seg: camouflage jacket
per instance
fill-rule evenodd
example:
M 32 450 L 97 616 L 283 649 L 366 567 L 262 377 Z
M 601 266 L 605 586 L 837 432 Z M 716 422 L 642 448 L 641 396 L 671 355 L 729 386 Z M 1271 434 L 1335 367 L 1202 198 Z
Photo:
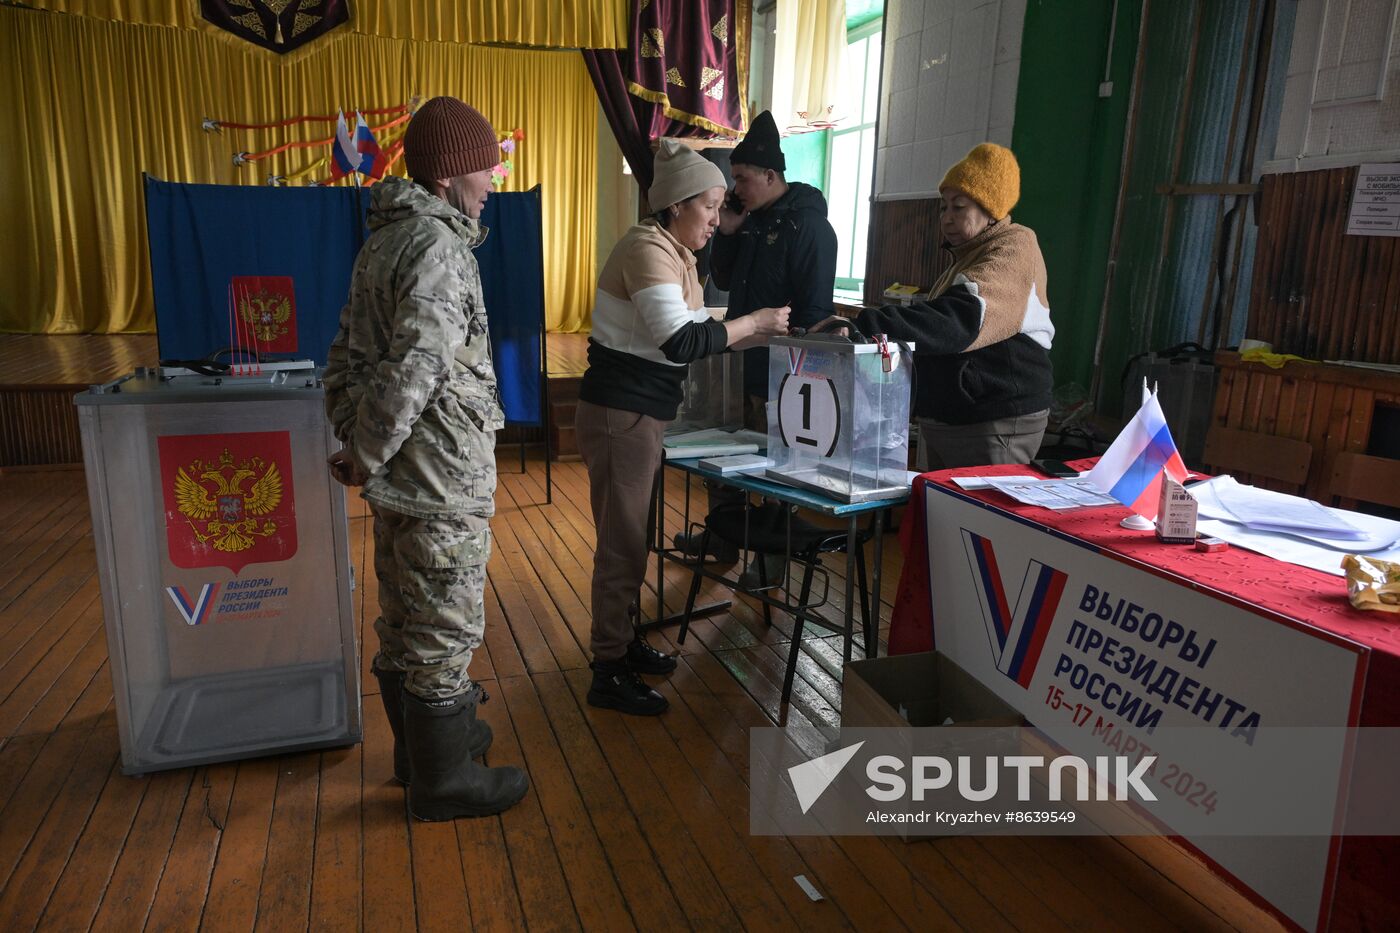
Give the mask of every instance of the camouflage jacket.
M 492 515 L 495 486 L 494 434 L 504 423 L 492 362 L 479 270 L 472 249 L 484 240 L 486 229 L 411 181 L 390 177 L 375 186 L 368 222 L 372 232 L 356 258 L 349 292 L 324 375 L 326 410 L 334 431 L 367 477 L 363 497 L 382 507 L 418 517 L 437 518 L 469 513 Z

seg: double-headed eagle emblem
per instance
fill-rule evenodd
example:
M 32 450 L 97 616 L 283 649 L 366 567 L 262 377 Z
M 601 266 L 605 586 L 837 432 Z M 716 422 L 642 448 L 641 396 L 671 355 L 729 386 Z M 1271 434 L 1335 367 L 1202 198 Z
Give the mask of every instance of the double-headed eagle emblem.
M 277 530 L 277 522 L 264 518 L 279 507 L 283 497 L 282 481 L 277 465 L 256 456 L 236 461 L 226 447 L 220 459 L 213 462 L 198 460 L 178 469 L 175 479 L 175 498 L 179 512 L 185 516 L 199 542 L 225 552 L 240 552 L 252 547 L 256 538 L 272 536 Z M 253 483 L 245 493 L 244 486 L 250 479 Z
M 290 299 L 285 295 L 264 290 L 256 294 L 248 294 L 240 297 L 238 304 L 239 314 L 243 321 L 251 326 L 257 341 L 264 343 L 271 343 L 288 333 L 288 322 L 293 314 Z

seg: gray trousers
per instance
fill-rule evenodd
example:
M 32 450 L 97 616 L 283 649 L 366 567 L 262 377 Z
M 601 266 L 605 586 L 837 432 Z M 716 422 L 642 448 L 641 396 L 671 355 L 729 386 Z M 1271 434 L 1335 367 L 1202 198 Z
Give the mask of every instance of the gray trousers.
M 628 611 L 642 586 L 649 556 L 649 519 L 655 473 L 660 464 L 665 421 L 637 413 L 579 401 L 575 422 L 577 443 L 589 476 L 591 506 L 596 529 L 596 544 L 591 592 L 592 618 L 590 646 L 595 662 L 620 659 L 635 636 Z
M 917 452 L 917 465 L 919 472 L 958 467 L 997 464 L 1025 464 L 1034 458 L 1039 448 L 1048 423 L 1048 409 L 1036 413 L 965 425 L 950 425 L 932 419 L 918 418 L 919 437 Z

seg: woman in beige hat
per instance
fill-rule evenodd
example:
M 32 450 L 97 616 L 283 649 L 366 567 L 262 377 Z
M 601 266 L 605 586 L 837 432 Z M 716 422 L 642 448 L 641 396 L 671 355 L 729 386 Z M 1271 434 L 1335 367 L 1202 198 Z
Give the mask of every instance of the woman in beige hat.
M 592 585 L 592 685 L 587 698 L 592 705 L 638 715 L 660 714 L 668 702 L 637 675 L 671 673 L 677 663 L 639 638 L 631 623 L 629 608 L 637 596 L 646 570 L 649 509 L 654 475 L 661 460 L 663 429 L 677 415 L 687 363 L 705 356 L 766 341 L 769 336 L 787 333 L 789 308 L 767 308 L 731 321 L 713 321 L 705 310 L 694 252 L 704 247 L 716 230 L 726 186 L 721 170 L 688 147 L 665 139 L 655 157 L 654 181 L 647 194 L 654 216 L 629 229 L 610 255 L 598 282 L 589 349 L 589 367 L 583 376 L 576 419 L 577 442 L 589 474 L 591 501 L 597 536 Z

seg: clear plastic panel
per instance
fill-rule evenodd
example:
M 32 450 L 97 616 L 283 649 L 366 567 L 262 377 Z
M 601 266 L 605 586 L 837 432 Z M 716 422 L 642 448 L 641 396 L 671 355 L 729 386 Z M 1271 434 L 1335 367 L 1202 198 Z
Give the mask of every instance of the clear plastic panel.
M 888 363 L 878 347 L 816 338 L 778 338 L 770 346 L 770 407 L 768 456 L 775 462 L 768 475 L 848 501 L 875 498 L 906 486 L 912 355 L 890 343 Z
M 320 390 L 307 390 L 303 398 L 229 402 L 155 403 L 160 393 L 128 393 L 128 404 L 79 404 L 124 770 L 134 773 L 300 748 L 349 744 L 361 736 L 357 653 L 353 635 L 344 494 L 330 481 L 324 464 L 329 446 Z M 191 504 L 207 495 L 214 511 Z
M 668 435 L 709 428 L 741 429 L 743 425 L 742 353 L 719 353 L 690 363 L 683 386 L 683 398 L 675 420 L 668 430 Z

